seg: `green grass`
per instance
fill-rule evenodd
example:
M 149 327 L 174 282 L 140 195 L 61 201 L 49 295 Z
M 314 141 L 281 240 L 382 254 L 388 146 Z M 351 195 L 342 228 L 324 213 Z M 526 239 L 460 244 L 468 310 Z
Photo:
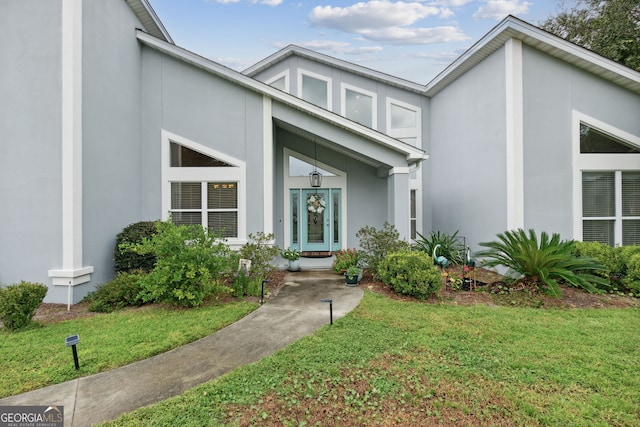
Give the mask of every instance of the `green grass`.
M 76 319 L 54 324 L 36 326 L 26 330 L 12 333 L 0 329 L 0 398 L 112 369 L 149 357 L 203 337 L 239 319 L 255 309 L 258 304 L 242 302 L 222 305 L 210 305 L 195 309 L 173 309 L 154 306 L 133 310 L 128 310 Z M 65 348 L 65 338 L 76 333 L 81 337 L 77 347 L 80 369 L 75 370 L 71 348 Z
M 467 307 L 421 304 L 395 301 L 367 292 L 359 307 L 347 316 L 259 362 L 236 370 L 218 379 L 195 388 L 180 396 L 128 414 L 107 425 L 120 426 L 157 425 L 203 426 L 236 425 L 282 425 L 286 426 L 339 425 L 413 425 L 634 426 L 640 424 L 640 334 L 640 311 L 636 309 L 574 309 L 570 310 L 475 306 Z

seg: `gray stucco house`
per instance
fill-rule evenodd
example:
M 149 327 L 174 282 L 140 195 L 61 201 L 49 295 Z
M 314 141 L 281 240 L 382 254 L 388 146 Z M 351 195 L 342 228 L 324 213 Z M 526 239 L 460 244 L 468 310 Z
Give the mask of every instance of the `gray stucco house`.
M 276 244 L 318 254 L 358 245 L 355 234 L 362 226 L 392 223 L 406 240 L 429 231 L 460 232 L 472 247 L 502 231 L 520 227 L 559 233 L 565 238 L 640 245 L 640 74 L 513 17 L 506 18 L 426 86 L 407 81 L 291 45 L 240 73 L 176 46 L 146 0 L 80 1 L 8 1 L 1 4 L 0 131 L 4 136 L 0 151 L 0 282 L 34 281 L 50 284 L 47 302 L 76 302 L 113 275 L 112 251 L 116 234 L 133 222 L 171 217 L 176 221 L 223 229 L 230 246 L 245 244 L 249 232 L 274 233 Z M 309 174 L 316 170 L 323 178 L 312 186 Z

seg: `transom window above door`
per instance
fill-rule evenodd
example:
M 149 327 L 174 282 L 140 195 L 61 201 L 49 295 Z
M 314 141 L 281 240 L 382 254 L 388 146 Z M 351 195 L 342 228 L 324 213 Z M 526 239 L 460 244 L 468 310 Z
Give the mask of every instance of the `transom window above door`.
M 336 176 L 335 174 L 322 168 L 312 164 L 293 156 L 288 156 L 289 166 L 289 176 L 294 177 L 305 177 L 309 175 L 314 169 L 321 173 L 324 177 L 331 177 Z

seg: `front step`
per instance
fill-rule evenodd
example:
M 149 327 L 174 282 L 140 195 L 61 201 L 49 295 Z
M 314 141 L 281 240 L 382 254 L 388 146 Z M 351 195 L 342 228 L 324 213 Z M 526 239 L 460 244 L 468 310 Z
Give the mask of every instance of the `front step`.
M 302 257 L 313 258 L 323 258 L 330 257 L 332 256 L 332 252 L 328 251 L 305 251 L 300 253 Z

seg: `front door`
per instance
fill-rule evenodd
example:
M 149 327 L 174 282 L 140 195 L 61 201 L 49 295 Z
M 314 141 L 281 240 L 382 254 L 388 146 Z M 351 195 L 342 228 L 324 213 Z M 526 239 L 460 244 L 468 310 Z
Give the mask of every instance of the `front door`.
M 291 208 L 291 246 L 299 248 L 302 252 L 327 252 L 341 248 L 340 235 L 340 189 L 315 188 L 313 189 L 292 189 L 290 194 Z

